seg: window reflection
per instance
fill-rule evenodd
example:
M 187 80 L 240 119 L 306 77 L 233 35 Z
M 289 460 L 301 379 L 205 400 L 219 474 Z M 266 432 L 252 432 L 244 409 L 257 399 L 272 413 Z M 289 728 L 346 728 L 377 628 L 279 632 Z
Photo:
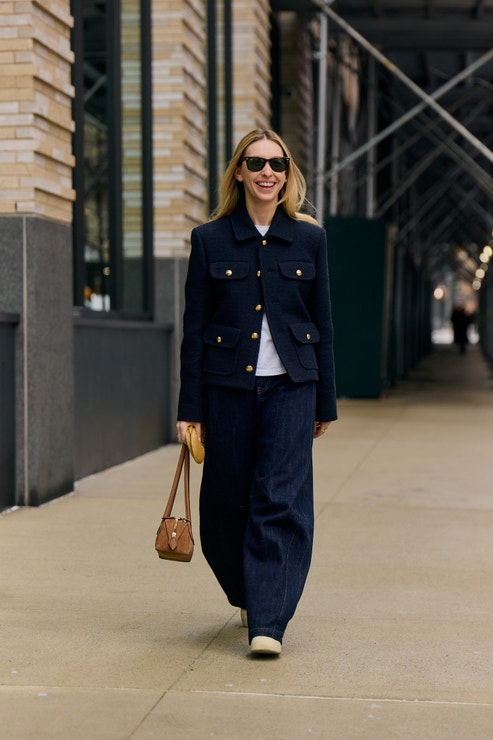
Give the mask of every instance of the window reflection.
M 108 161 L 108 64 L 105 40 L 106 36 L 107 12 L 106 3 L 99 0 L 87 0 L 84 4 L 84 159 L 84 221 L 85 233 L 84 256 L 85 273 L 84 290 L 84 305 L 95 310 L 110 310 L 109 271 L 109 215 L 108 192 L 109 184 Z
M 144 315 L 148 309 L 150 289 L 149 267 L 143 268 L 152 248 L 151 233 L 152 213 L 151 186 L 143 181 L 145 156 L 147 178 L 153 177 L 149 164 L 151 148 L 149 142 L 144 142 L 143 117 L 146 111 L 145 126 L 149 129 L 150 52 L 144 48 L 146 70 L 144 71 L 142 35 L 150 33 L 149 5 L 146 0 L 73 0 L 72 5 L 82 33 L 77 36 L 79 44 L 75 60 L 77 105 L 75 141 L 78 148 L 76 167 L 82 170 L 77 178 L 77 219 L 74 218 L 75 272 L 76 303 L 97 311 L 117 311 L 124 315 Z

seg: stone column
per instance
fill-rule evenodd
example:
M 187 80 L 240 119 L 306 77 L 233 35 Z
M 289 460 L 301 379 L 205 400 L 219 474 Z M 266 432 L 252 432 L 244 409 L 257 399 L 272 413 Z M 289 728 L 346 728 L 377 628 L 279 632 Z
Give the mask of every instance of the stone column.
M 16 462 L 15 503 L 19 505 L 37 505 L 71 490 L 73 485 L 74 438 L 72 296 L 72 247 L 71 230 L 73 193 L 72 186 L 72 100 L 70 31 L 72 24 L 69 0 L 15 1 L 0 4 L 0 307 L 0 311 L 19 315 L 15 343 L 15 448 Z

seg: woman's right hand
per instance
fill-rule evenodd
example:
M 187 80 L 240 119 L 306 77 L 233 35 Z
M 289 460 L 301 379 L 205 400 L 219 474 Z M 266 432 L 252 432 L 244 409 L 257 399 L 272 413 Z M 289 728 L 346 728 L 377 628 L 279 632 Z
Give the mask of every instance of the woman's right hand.
M 195 428 L 198 439 L 201 441 L 201 422 L 182 421 L 178 421 L 176 425 L 177 431 L 178 442 L 182 444 L 186 444 L 186 431 L 189 426 L 193 426 Z

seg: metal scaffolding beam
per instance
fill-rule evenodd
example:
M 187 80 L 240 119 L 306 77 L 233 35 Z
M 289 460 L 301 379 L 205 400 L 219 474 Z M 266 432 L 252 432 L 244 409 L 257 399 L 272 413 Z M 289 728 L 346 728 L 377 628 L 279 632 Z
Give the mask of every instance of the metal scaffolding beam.
M 379 205 L 375 216 L 381 217 L 437 158 L 443 154 L 447 154 L 472 176 L 476 185 L 484 191 L 493 200 L 493 179 L 460 147 L 455 143 L 454 139 L 458 134 L 454 131 L 444 140 L 435 134 L 433 129 L 438 124 L 436 119 L 427 124 L 420 125 L 421 135 L 430 139 L 435 145 L 428 155 L 420 160 L 408 173 L 404 181 L 397 187 L 393 189 L 392 193 L 384 203 Z M 467 120 L 473 120 L 478 113 L 489 104 L 484 100 L 469 113 Z
M 493 59 L 493 48 L 486 52 L 481 58 L 474 62 L 448 82 L 430 95 L 425 92 L 383 54 L 350 25 L 330 8 L 331 0 L 313 0 L 314 4 L 384 66 L 419 97 L 424 101 L 416 106 L 394 123 L 378 134 L 371 140 L 329 170 L 326 176 L 328 178 L 342 169 L 399 128 L 405 123 L 427 107 L 431 107 L 439 115 L 453 128 L 459 133 L 486 158 L 493 163 L 493 151 L 483 144 L 480 140 L 435 101 L 477 69 Z
M 323 219 L 324 207 L 325 183 L 324 174 L 325 167 L 326 145 L 327 101 L 327 52 L 328 30 L 328 20 L 326 14 L 320 12 L 320 35 L 318 59 L 319 63 L 318 106 L 318 125 L 316 167 L 316 192 L 315 203 L 316 213 Z

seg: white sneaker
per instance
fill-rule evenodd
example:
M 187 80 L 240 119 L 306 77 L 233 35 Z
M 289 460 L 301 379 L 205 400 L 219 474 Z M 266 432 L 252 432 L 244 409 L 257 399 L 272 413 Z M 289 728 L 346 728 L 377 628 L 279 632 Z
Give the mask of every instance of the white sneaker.
M 241 612 L 241 622 L 243 627 L 247 628 L 248 626 L 248 620 L 247 613 L 246 609 L 244 609 L 242 608 L 240 614 Z
M 257 636 L 252 639 L 250 647 L 252 653 L 278 655 L 281 653 L 282 647 L 281 642 L 267 636 Z

